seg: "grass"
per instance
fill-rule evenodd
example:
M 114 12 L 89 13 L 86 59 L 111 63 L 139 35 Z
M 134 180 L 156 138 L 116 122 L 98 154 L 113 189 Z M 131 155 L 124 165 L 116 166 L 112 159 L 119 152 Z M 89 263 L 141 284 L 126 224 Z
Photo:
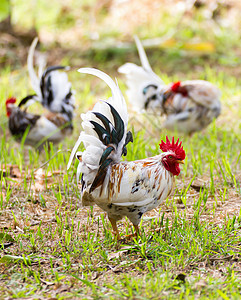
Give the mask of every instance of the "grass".
M 80 207 L 80 189 L 75 180 L 77 162 L 73 163 L 69 171 L 66 170 L 69 154 L 78 136 L 80 128 L 80 113 L 89 110 L 97 100 L 109 97 L 110 93 L 100 80 L 71 71 L 69 77 L 76 92 L 77 111 L 74 126 L 74 134 L 57 147 L 52 147 L 39 153 L 15 142 L 8 132 L 4 101 L 9 95 L 16 95 L 19 100 L 31 91 L 26 66 L 16 69 L 11 65 L 1 70 L 0 102 L 1 122 L 0 161 L 1 165 L 0 232 L 0 298 L 55 299 L 223 299 L 239 299 L 241 290 L 241 234 L 241 158 L 240 151 L 241 113 L 240 109 L 241 83 L 239 78 L 240 68 L 236 63 L 240 59 L 236 52 L 236 32 L 225 43 L 226 29 L 221 30 L 219 36 L 209 36 L 218 51 L 207 56 L 185 50 L 185 44 L 196 30 L 203 39 L 206 22 L 195 15 L 192 28 L 187 31 L 184 20 L 175 36 L 177 40 L 176 46 L 160 50 L 154 47 L 147 51 L 154 69 L 166 83 L 179 79 L 198 78 L 209 80 L 222 90 L 222 115 L 205 130 L 190 137 L 180 136 L 176 133 L 158 130 L 161 120 L 134 114 L 129 103 L 129 127 L 134 133 L 134 143 L 128 145 L 127 160 L 139 159 L 159 153 L 158 144 L 166 135 L 180 137 L 187 153 L 187 159 L 171 196 L 156 210 L 150 212 L 142 218 L 140 239 L 126 243 L 118 244 L 113 237 L 110 225 L 103 211 L 96 207 Z M 72 51 L 70 56 L 63 57 L 62 62 L 74 66 L 95 66 L 117 77 L 121 89 L 125 94 L 126 86 L 116 71 L 117 67 L 128 60 L 139 63 L 135 49 L 97 49 L 93 47 L 80 54 L 81 59 Z M 123 236 L 132 231 L 130 221 L 123 219 L 118 225 Z M 153 37 L 165 31 L 177 21 L 168 19 L 168 23 L 161 29 L 156 28 Z M 103 38 L 118 38 L 116 32 L 109 33 L 103 30 Z M 147 37 L 156 24 L 145 27 L 142 37 Z M 141 33 L 142 25 L 135 30 Z M 197 26 L 202 24 L 198 32 Z
M 6 121 L 2 126 L 3 134 L 1 144 L 1 162 L 17 166 L 13 170 L 1 177 L 2 188 L 1 209 L 1 245 L 7 245 L 11 240 L 13 245 L 3 250 L 0 261 L 1 275 L 0 279 L 8 288 L 1 286 L 2 297 L 55 297 L 62 299 L 68 298 L 121 299 L 200 298 L 238 299 L 241 290 L 240 279 L 240 229 L 241 225 L 240 202 L 240 145 L 239 126 L 235 120 L 227 127 L 225 121 L 226 116 L 222 115 L 217 122 L 212 124 L 202 133 L 195 134 L 192 138 L 182 137 L 188 158 L 178 179 L 174 193 L 161 207 L 158 218 L 158 211 L 153 211 L 143 218 L 141 233 L 141 238 L 126 245 L 118 245 L 112 236 L 110 226 L 102 211 L 97 208 L 81 208 L 79 203 L 80 193 L 75 181 L 76 163 L 68 173 L 66 167 L 69 155 L 68 149 L 73 145 L 78 133 L 80 118 L 76 117 L 75 134 L 58 147 L 59 151 L 49 163 L 41 168 L 39 173 L 33 172 L 49 159 L 58 151 L 55 147 L 40 154 L 24 147 L 16 148 L 16 144 L 7 131 Z M 165 136 L 166 132 L 158 133 L 154 125 L 151 139 L 147 138 L 145 130 L 136 128 L 135 143 L 128 145 L 127 161 L 157 154 L 159 140 Z M 77 94 L 77 102 L 81 103 L 80 98 L 88 99 L 87 106 L 94 102 L 96 97 L 91 89 L 90 78 L 86 76 L 82 79 L 84 90 Z M 215 81 L 226 94 L 240 94 L 232 79 L 226 80 L 226 86 L 212 74 L 210 80 Z M 123 235 L 131 230 L 129 222 L 125 220 L 119 224 Z M 102 86 L 96 85 L 97 94 L 103 92 Z M 76 74 L 73 82 L 78 81 L 80 75 Z M 135 119 L 131 125 L 134 131 Z M 224 111 L 227 104 L 223 101 Z M 241 113 L 236 111 L 237 117 Z

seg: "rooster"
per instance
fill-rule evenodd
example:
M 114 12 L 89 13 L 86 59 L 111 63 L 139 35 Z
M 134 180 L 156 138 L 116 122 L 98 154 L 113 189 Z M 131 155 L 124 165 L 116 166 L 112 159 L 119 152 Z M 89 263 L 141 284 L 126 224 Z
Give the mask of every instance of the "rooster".
M 10 98 L 6 100 L 6 107 L 7 115 L 9 119 L 9 129 L 11 133 L 19 143 L 21 141 L 27 129 L 28 130 L 25 141 L 25 144 L 38 148 L 40 151 L 43 147 L 44 142 L 51 142 L 55 144 L 60 142 L 64 137 L 68 136 L 72 133 L 73 129 L 72 122 L 72 115 L 70 112 L 66 113 L 49 113 L 45 115 L 38 115 L 27 112 L 25 108 L 23 111 L 20 107 L 15 105 L 16 101 L 16 98 Z
M 133 141 L 131 132 L 127 131 L 128 117 L 126 104 L 121 92 L 113 80 L 106 74 L 98 70 L 90 68 L 81 68 L 78 72 L 95 75 L 105 81 L 112 91 L 112 97 L 105 101 L 98 101 L 94 107 L 93 110 L 81 115 L 83 131 L 81 131 L 79 138 L 72 151 L 67 168 L 69 168 L 75 154 L 79 162 L 77 170 L 77 182 L 81 172 L 82 196 L 82 205 L 87 206 L 96 204 L 107 213 L 115 235 L 119 240 L 120 236 L 117 227 L 116 222 L 125 216 L 131 221 L 135 229 L 135 236 L 139 233 L 139 224 L 144 213 L 157 207 L 171 193 L 174 183 L 174 176 L 179 175 L 180 171 L 179 165 L 185 158 L 185 152 L 178 139 L 176 143 L 173 138 L 171 143 L 166 137 L 166 142 L 162 141 L 160 147 L 163 153 L 153 157 L 135 161 L 121 161 L 121 156 L 127 154 L 126 144 Z M 78 147 L 83 142 L 85 149 L 82 153 L 77 151 Z
M 43 71 L 43 63 L 39 67 L 39 76 L 37 76 L 34 70 L 33 63 L 34 52 L 39 38 L 35 38 L 32 43 L 30 47 L 27 62 L 28 66 L 28 70 L 31 81 L 32 86 L 36 94 L 33 94 L 26 97 L 19 103 L 19 107 L 25 104 L 31 99 L 31 100 L 40 102 L 42 105 L 50 111 L 56 113 L 67 113 L 73 109 L 70 107 L 74 107 L 74 101 L 75 101 L 73 93 L 71 89 L 71 84 L 68 80 L 67 74 L 64 72 L 60 72 L 57 70 L 69 70 L 69 67 L 59 66 L 53 66 L 49 67 Z
M 221 111 L 221 105 L 220 100 L 221 94 L 220 90 L 208 81 L 200 80 L 179 81 L 166 86 L 162 81 L 152 70 L 143 47 L 139 39 L 135 35 L 135 40 L 141 61 L 142 65 L 141 67 L 131 63 L 126 63 L 117 70 L 126 75 L 128 89 L 127 93 L 129 100 L 137 110 L 142 111 L 153 112 L 160 115 L 166 115 L 166 119 L 162 127 L 172 130 L 175 130 L 189 134 L 199 131 L 206 127 L 211 123 L 213 119 L 218 117 Z

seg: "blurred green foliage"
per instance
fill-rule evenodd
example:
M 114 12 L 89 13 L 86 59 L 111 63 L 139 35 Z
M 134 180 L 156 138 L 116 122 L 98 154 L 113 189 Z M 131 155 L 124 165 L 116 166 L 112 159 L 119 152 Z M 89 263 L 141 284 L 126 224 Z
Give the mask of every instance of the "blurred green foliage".
M 10 6 L 9 0 L 1 0 L 0 3 L 0 22 L 6 18 L 7 18 L 9 14 L 10 9 L 9 5 Z

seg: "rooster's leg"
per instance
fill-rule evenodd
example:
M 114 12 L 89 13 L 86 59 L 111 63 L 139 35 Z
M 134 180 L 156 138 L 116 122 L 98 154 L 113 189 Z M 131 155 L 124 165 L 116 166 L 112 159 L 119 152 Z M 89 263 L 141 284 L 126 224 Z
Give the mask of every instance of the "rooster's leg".
M 120 237 L 116 222 L 116 220 L 109 217 L 108 217 L 110 222 L 112 226 L 114 235 L 117 237 L 117 240 L 120 240 Z
M 126 240 L 132 239 L 133 237 L 137 238 L 140 234 L 139 230 L 139 226 L 138 225 L 134 225 L 133 223 L 134 230 L 135 228 L 135 233 L 134 234 L 130 234 L 126 236 L 125 237 Z
M 139 234 L 140 235 L 139 227 L 140 226 L 136 225 L 133 224 L 134 227 L 136 232 L 135 233 L 136 238 Z

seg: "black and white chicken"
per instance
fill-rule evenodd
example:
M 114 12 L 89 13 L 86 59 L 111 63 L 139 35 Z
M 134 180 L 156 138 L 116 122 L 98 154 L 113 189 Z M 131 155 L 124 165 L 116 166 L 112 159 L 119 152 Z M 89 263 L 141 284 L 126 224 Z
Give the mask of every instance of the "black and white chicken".
M 33 89 L 35 90 L 35 94 L 29 95 L 23 98 L 17 106 L 15 105 L 16 101 L 16 98 L 10 98 L 6 100 L 6 105 L 7 115 L 9 118 L 9 129 L 13 136 L 19 141 L 22 139 L 26 130 L 29 130 L 24 143 L 41 149 L 44 142 L 49 142 L 58 143 L 65 137 L 70 135 L 73 130 L 72 122 L 74 114 L 74 96 L 71 89 L 71 85 L 65 72 L 59 72 L 59 70 L 67 70 L 69 67 L 57 66 L 48 67 L 45 71 L 43 62 L 39 67 L 39 76 L 36 75 L 33 65 L 33 58 L 38 39 L 35 38 L 30 47 L 28 58 L 28 69 Z M 49 112 L 42 115 L 37 114 L 37 115 L 27 112 L 27 107 L 34 102 L 40 102 Z

